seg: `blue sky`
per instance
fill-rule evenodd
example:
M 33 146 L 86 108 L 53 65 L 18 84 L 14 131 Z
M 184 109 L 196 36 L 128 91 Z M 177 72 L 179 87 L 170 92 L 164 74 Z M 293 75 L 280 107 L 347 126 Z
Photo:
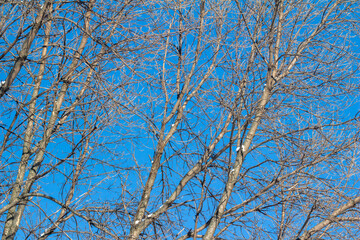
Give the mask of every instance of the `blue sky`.
M 86 79 L 90 64 L 101 59 L 95 69 L 84 97 L 66 122 L 54 136 L 48 146 L 40 173 L 45 171 L 54 163 L 64 161 L 58 168 L 36 182 L 33 188 L 62 201 L 66 198 L 75 166 L 84 150 L 88 152 L 72 205 L 76 209 L 105 206 L 112 210 L 117 209 L 118 214 L 91 212 L 90 216 L 110 224 L 117 235 L 127 234 L 151 166 L 158 139 L 154 131 L 160 130 L 164 112 L 165 98 L 163 80 L 169 99 L 169 108 L 173 107 L 178 97 L 176 85 L 180 35 L 183 58 L 180 73 L 180 89 L 188 76 L 195 58 L 199 21 L 198 2 L 190 3 L 181 9 L 184 20 L 182 33 L 179 24 L 179 13 L 173 3 L 159 3 L 125 8 L 129 17 L 121 18 L 115 34 L 111 35 L 112 17 L 116 17 L 123 7 L 115 2 L 96 5 L 95 13 L 107 13 L 108 18 L 94 14 L 91 26 L 95 30 L 81 58 L 87 60 L 78 65 L 74 74 L 74 82 L 69 90 L 60 115 L 74 102 Z M 315 165 L 311 164 L 351 139 L 358 131 L 358 123 L 339 124 L 354 117 L 359 110 L 358 95 L 358 59 L 352 56 L 358 53 L 358 34 L 346 30 L 352 26 L 339 22 L 320 34 L 306 50 L 287 77 L 277 84 L 262 121 L 251 146 L 256 148 L 248 154 L 240 172 L 245 177 L 239 179 L 227 209 L 237 205 L 255 195 L 277 176 L 283 176 L 307 164 L 299 173 L 289 177 L 256 200 L 243 207 L 227 218 L 226 223 L 242 212 L 263 204 L 267 208 L 247 214 L 231 227 L 224 237 L 237 236 L 241 239 L 251 238 L 262 239 L 276 238 L 282 206 L 287 208 L 289 226 L 300 226 L 313 203 L 306 198 L 315 195 L 327 203 L 333 190 L 339 189 L 350 196 L 358 195 L 357 150 L 349 148 Z M 248 60 L 252 42 L 234 2 L 224 3 L 218 7 L 214 1 L 206 3 L 205 31 L 201 40 L 201 55 L 190 83 L 192 91 L 204 77 L 216 52 L 216 39 L 221 37 L 220 46 L 214 70 L 195 96 L 189 102 L 177 130 L 167 145 L 153 190 L 147 214 L 156 211 L 173 191 L 186 172 L 204 155 L 209 145 L 217 135 L 230 111 L 235 111 L 240 125 L 253 120 L 257 102 L 265 87 L 267 66 L 258 52 L 251 67 Z M 166 226 L 169 231 L 161 236 L 171 239 L 185 227 L 181 235 L 194 228 L 194 217 L 203 192 L 206 196 L 199 219 L 198 227 L 210 219 L 222 193 L 236 154 L 236 140 L 207 170 L 200 173 L 188 183 L 175 204 L 185 203 L 162 214 L 157 224 Z M 59 87 L 55 84 L 67 71 L 82 32 L 79 28 L 83 22 L 84 7 L 75 3 L 64 4 L 55 16 L 70 18 L 62 24 L 60 17 L 53 25 L 47 65 L 37 104 L 38 127 L 33 146 L 41 139 L 46 122 L 52 110 L 52 103 L 59 93 Z M 29 101 L 39 65 L 38 61 L 45 29 L 41 29 L 34 43 L 27 63 L 22 69 L 9 94 L 1 99 L 0 110 L 2 126 L 0 136 L 3 140 L 17 109 L 21 110 L 6 149 L 1 158 L 4 186 L 13 182 L 17 165 L 21 156 L 22 136 L 27 118 L 27 107 L 23 108 L 20 103 Z M 292 6 L 285 21 L 279 64 L 289 64 L 297 47 L 314 29 L 320 20 L 323 6 L 330 1 L 310 2 Z M 18 237 L 32 239 L 41 234 L 51 223 L 45 214 L 54 220 L 59 206 L 44 198 L 34 198 L 27 208 Z M 249 29 L 254 32 L 257 13 L 261 13 L 260 19 L 264 22 L 257 37 L 261 53 L 267 58 L 269 53 L 268 43 L 269 25 L 272 15 L 271 1 L 263 13 L 254 11 L 255 1 L 242 1 Z M 249 83 L 242 98 L 245 107 L 236 109 L 233 104 L 242 79 L 248 70 Z M 1 63 L 0 76 L 6 77 L 19 48 L 19 43 Z M 23 23 L 30 24 L 33 19 L 31 15 L 26 19 L 22 17 L 6 31 L 8 41 L 14 40 L 17 28 Z M 83 230 L 89 230 L 89 224 L 77 217 L 72 219 L 63 227 L 66 231 L 78 227 Z M 87 149 L 83 143 L 76 145 L 95 123 L 97 127 Z M 227 132 L 215 148 L 214 155 L 230 142 L 232 125 L 230 125 Z M 99 55 L 101 45 L 114 47 L 103 56 Z M 165 128 L 166 134 L 175 122 L 173 117 Z M 315 226 L 321 219 L 315 217 L 308 225 Z M 320 124 L 322 129 L 300 130 Z M 289 205 L 281 205 L 281 199 L 290 199 Z M 3 50 L 7 43 L 4 37 L 0 41 Z M 77 234 L 67 231 L 68 236 L 75 239 Z M 344 200 L 338 198 L 331 210 Z M 152 227 L 148 227 L 145 233 L 154 234 Z M 59 233 L 60 239 L 67 239 L 65 233 Z M 318 209 L 319 216 L 329 210 Z M 292 186 L 299 190 L 286 193 Z M 355 15 L 343 15 L 354 20 Z M 287 236 L 293 235 L 289 227 Z M 293 49 L 285 54 L 287 47 Z M 291 132 L 285 137 L 277 136 Z M 31 234 L 26 228 L 35 230 Z M 91 189 L 89 195 L 83 194 Z

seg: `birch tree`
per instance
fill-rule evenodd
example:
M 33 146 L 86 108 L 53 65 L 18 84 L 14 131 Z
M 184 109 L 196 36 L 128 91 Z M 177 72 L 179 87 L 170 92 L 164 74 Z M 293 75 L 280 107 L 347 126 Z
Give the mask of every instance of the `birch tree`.
M 359 3 L 348 0 L 299 1 L 274 0 L 270 1 L 135 1 L 46 1 L 2 2 L 1 39 L 1 123 L 1 185 L 0 227 L 3 231 L 2 239 L 85 239 L 349 239 L 359 237 L 359 109 L 358 53 L 359 35 Z

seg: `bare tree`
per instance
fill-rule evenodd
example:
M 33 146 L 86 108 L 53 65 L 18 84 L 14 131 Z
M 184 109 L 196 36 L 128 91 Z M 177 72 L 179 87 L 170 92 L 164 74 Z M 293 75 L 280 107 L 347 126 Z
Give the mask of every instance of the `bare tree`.
M 3 230 L 3 239 L 45 239 L 49 237 L 112 239 L 337 239 L 355 238 L 360 234 L 358 161 L 359 131 L 358 105 L 359 87 L 358 79 L 359 4 L 349 0 L 299 1 L 276 0 L 272 1 L 129 1 L 49 1 L 40 2 L 4 2 L 1 26 L 1 61 L 4 78 L 0 89 L 1 105 L 1 211 L 0 226 Z
M 94 225 L 106 233 L 115 236 L 107 227 L 100 224 L 84 213 L 90 210 L 79 203 L 104 181 L 113 175 L 103 158 L 98 162 L 93 159 L 92 151 L 101 146 L 95 140 L 100 138 L 100 133 L 110 122 L 115 108 L 108 108 L 119 88 L 129 83 L 120 79 L 106 79 L 111 71 L 121 72 L 124 66 L 131 67 L 137 65 L 126 52 L 141 50 L 145 46 L 140 44 L 135 47 L 131 45 L 139 37 L 129 29 L 120 31 L 124 36 L 116 36 L 117 42 L 112 42 L 122 24 L 126 25 L 134 16 L 126 17 L 127 13 L 139 3 L 126 2 L 116 5 L 110 10 L 99 1 L 61 2 L 47 1 L 43 2 L 23 1 L 12 3 L 6 3 L 2 5 L 5 21 L 2 30 L 3 55 L 3 72 L 6 76 L 1 85 L 2 111 L 2 126 L 3 140 L 1 152 L 2 190 L 1 196 L 2 202 L 1 210 L 3 227 L 2 239 L 13 239 L 18 232 L 22 232 L 21 238 L 29 238 L 44 239 L 56 231 L 69 237 L 66 231 L 80 231 L 84 226 L 71 226 L 79 217 L 88 224 L 85 228 Z M 105 169 L 102 173 L 96 166 L 101 164 Z M 63 232 L 62 228 L 69 225 L 70 229 Z M 19 28 L 14 37 L 13 31 L 17 26 Z M 119 65 L 118 61 L 127 61 Z M 94 168 L 98 172 L 90 172 Z

